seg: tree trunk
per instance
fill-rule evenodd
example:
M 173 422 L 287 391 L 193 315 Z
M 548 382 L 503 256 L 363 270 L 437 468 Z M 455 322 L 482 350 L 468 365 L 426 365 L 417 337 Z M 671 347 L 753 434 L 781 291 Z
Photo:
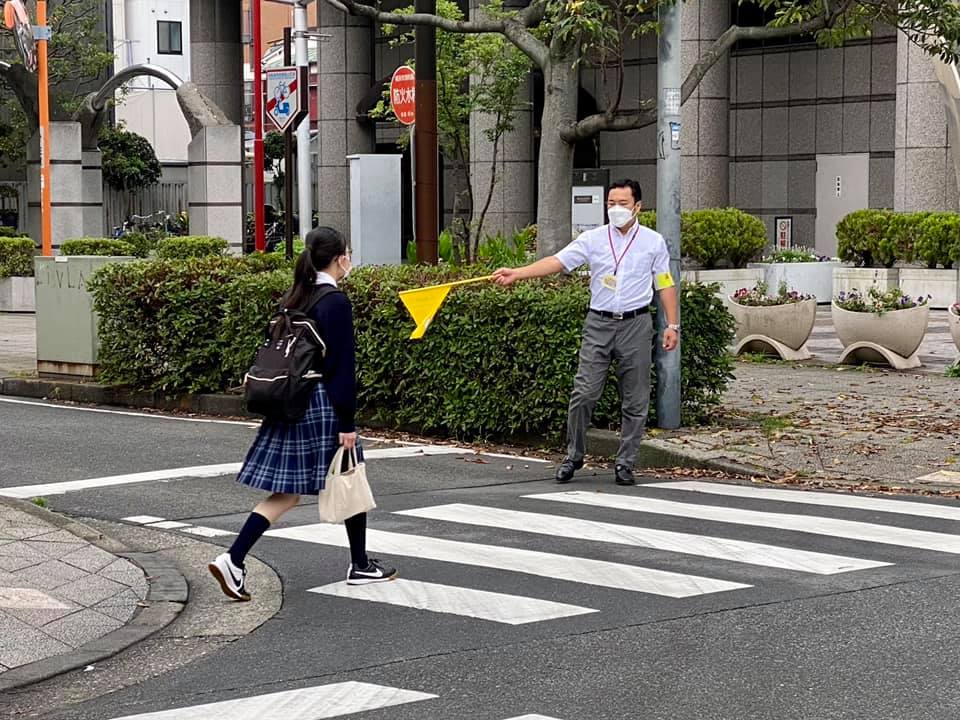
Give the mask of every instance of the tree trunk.
M 571 203 L 573 176 L 574 146 L 564 141 L 561 136 L 561 130 L 575 124 L 577 119 L 577 102 L 579 75 L 575 53 L 566 53 L 558 57 L 553 55 L 544 70 L 545 90 L 539 158 L 538 197 L 537 219 L 538 223 L 537 256 L 541 258 L 553 255 L 569 243 L 572 238 L 572 214 Z

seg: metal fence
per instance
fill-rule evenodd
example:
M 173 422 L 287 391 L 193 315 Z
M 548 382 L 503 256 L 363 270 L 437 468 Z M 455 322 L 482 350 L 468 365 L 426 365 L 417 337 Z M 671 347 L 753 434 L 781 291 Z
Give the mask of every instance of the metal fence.
M 11 193 L 8 197 L 8 192 L 0 192 L 0 225 L 16 226 L 19 232 L 26 232 L 28 223 L 28 216 L 27 183 L 20 181 L 0 181 L 0 186 L 11 189 L 15 195 Z
M 187 183 L 159 183 L 132 195 L 115 190 L 106 185 L 104 187 L 104 217 L 105 235 L 111 235 L 114 229 L 123 225 L 125 219 L 130 215 L 146 216 L 163 211 L 173 215 L 187 210 Z

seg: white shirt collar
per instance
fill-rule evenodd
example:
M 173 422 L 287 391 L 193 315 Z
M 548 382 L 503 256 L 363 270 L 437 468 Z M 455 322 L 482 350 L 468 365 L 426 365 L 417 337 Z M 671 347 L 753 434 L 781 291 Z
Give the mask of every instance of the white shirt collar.
M 315 285 L 332 285 L 337 288 L 337 282 L 335 278 L 329 274 L 322 271 L 317 271 L 316 276 Z

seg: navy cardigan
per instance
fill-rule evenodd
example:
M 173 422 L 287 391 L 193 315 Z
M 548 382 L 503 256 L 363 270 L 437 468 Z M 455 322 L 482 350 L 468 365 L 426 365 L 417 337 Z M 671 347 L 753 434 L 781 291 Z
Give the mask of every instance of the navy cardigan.
M 344 433 L 356 432 L 355 419 L 357 400 L 355 345 L 351 303 L 343 292 L 335 292 L 326 295 L 311 309 L 310 316 L 314 320 L 326 346 L 326 352 L 322 364 L 323 382 L 338 419 L 339 432 Z

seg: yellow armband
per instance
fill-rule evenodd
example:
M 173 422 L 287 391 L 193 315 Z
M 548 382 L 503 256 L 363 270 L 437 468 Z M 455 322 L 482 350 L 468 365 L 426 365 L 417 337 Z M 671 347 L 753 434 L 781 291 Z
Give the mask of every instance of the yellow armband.
M 658 274 L 655 277 L 655 285 L 657 290 L 663 290 L 669 288 L 674 287 L 675 283 L 670 271 Z

